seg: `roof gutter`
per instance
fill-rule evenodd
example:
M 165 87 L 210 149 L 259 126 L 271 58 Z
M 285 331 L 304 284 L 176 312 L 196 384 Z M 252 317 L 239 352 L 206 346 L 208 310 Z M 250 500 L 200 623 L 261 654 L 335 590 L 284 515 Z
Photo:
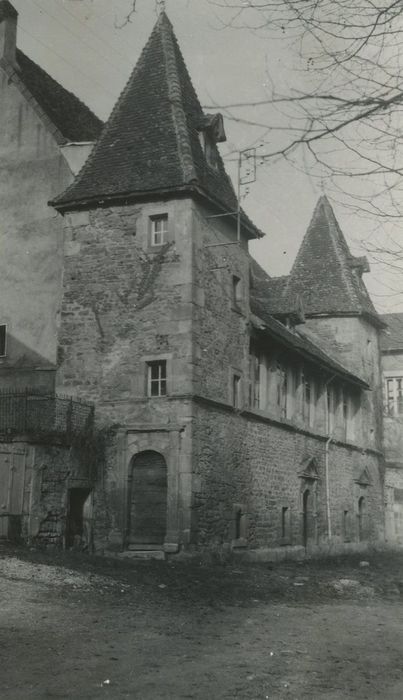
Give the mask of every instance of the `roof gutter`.
M 188 195 L 196 195 L 223 213 L 227 214 L 230 219 L 237 223 L 237 214 L 231 212 L 223 205 L 218 201 L 209 196 L 200 188 L 196 185 L 189 184 L 167 189 L 148 190 L 134 193 L 132 192 L 90 197 L 76 200 L 75 199 L 58 202 L 58 198 L 49 201 L 48 205 L 53 207 L 62 214 L 66 212 L 116 204 L 127 204 L 136 202 L 140 200 L 144 201 L 171 197 L 174 194 L 183 196 Z M 246 215 L 241 213 L 241 227 L 249 234 L 248 239 L 254 239 L 263 237 L 264 233 L 246 220 Z

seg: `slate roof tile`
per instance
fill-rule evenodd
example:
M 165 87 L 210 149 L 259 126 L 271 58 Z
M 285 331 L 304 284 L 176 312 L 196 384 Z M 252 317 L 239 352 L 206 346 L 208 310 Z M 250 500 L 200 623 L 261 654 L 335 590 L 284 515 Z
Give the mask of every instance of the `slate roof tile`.
M 326 314 L 330 315 L 347 314 L 368 315 L 377 326 L 382 324 L 361 278 L 361 274 L 369 269 L 366 259 L 352 256 L 329 201 L 324 196 L 320 198 L 288 279 L 286 295 L 297 296 L 301 298 L 306 315 Z
M 17 49 L 16 57 L 19 68 L 16 72 L 18 76 L 47 116 L 67 141 L 79 142 L 96 140 L 99 136 L 102 129 L 103 123 L 87 106 L 72 93 L 63 87 L 39 66 L 24 54 L 21 50 Z
M 201 145 L 198 128 L 206 120 L 189 75 L 170 22 L 165 13 L 161 14 L 128 82 L 117 102 L 89 159 L 70 187 L 51 203 L 59 209 L 149 193 L 187 191 L 195 191 L 227 211 L 234 212 L 237 208 L 237 198 L 215 143 L 212 146 L 216 167 L 209 166 Z M 252 237 L 260 237 L 260 233 L 243 212 L 242 221 Z
M 335 359 L 333 358 L 318 345 L 304 335 L 303 330 L 300 332 L 297 330 L 292 331 L 288 329 L 280 322 L 274 318 L 266 311 L 265 306 L 260 303 L 256 298 L 251 298 L 251 310 L 254 315 L 263 322 L 265 332 L 276 340 L 281 344 L 293 351 L 307 361 L 323 367 L 324 369 L 337 375 L 344 380 L 360 386 L 362 388 L 368 388 L 368 384 L 360 377 L 352 372 Z
M 388 352 L 399 351 L 403 352 L 403 313 L 390 313 L 381 315 L 381 318 L 387 326 L 381 334 L 380 339 L 381 351 L 386 353 Z

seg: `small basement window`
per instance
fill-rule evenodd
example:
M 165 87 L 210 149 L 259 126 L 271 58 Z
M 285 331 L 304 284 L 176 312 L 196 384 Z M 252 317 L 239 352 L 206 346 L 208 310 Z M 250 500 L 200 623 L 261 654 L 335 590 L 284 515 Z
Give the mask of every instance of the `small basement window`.
M 6 355 L 7 330 L 7 326 L 5 324 L 1 324 L 3 325 L 0 325 L 0 357 Z
M 153 397 L 166 396 L 167 392 L 167 364 L 166 360 L 159 360 L 157 361 L 152 361 L 147 363 L 147 396 Z
M 151 246 L 159 246 L 163 245 L 167 242 L 168 228 L 168 214 L 161 214 L 161 215 L 150 216 L 151 230 Z

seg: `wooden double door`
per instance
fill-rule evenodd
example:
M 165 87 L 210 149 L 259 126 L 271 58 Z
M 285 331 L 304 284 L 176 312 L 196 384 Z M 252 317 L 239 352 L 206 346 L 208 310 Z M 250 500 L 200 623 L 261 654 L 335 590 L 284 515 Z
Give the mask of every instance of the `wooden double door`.
M 150 450 L 136 454 L 131 463 L 131 474 L 129 512 L 129 545 L 162 545 L 165 539 L 167 523 L 167 466 L 164 458 L 160 453 Z

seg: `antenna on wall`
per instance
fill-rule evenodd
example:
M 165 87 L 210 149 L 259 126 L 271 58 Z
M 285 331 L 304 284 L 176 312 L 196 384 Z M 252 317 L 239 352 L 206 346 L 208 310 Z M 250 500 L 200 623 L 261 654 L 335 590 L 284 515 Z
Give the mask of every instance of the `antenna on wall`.
M 239 245 L 241 238 L 241 205 L 242 187 L 250 184 L 256 181 L 256 148 L 249 148 L 238 152 L 237 192 L 237 210 L 233 212 L 229 212 L 221 214 L 217 214 L 205 217 L 208 219 L 219 218 L 236 215 L 237 217 L 237 239 L 235 242 L 208 244 L 203 247 L 213 247 L 233 245 Z M 249 194 L 249 188 L 247 188 L 246 194 Z

